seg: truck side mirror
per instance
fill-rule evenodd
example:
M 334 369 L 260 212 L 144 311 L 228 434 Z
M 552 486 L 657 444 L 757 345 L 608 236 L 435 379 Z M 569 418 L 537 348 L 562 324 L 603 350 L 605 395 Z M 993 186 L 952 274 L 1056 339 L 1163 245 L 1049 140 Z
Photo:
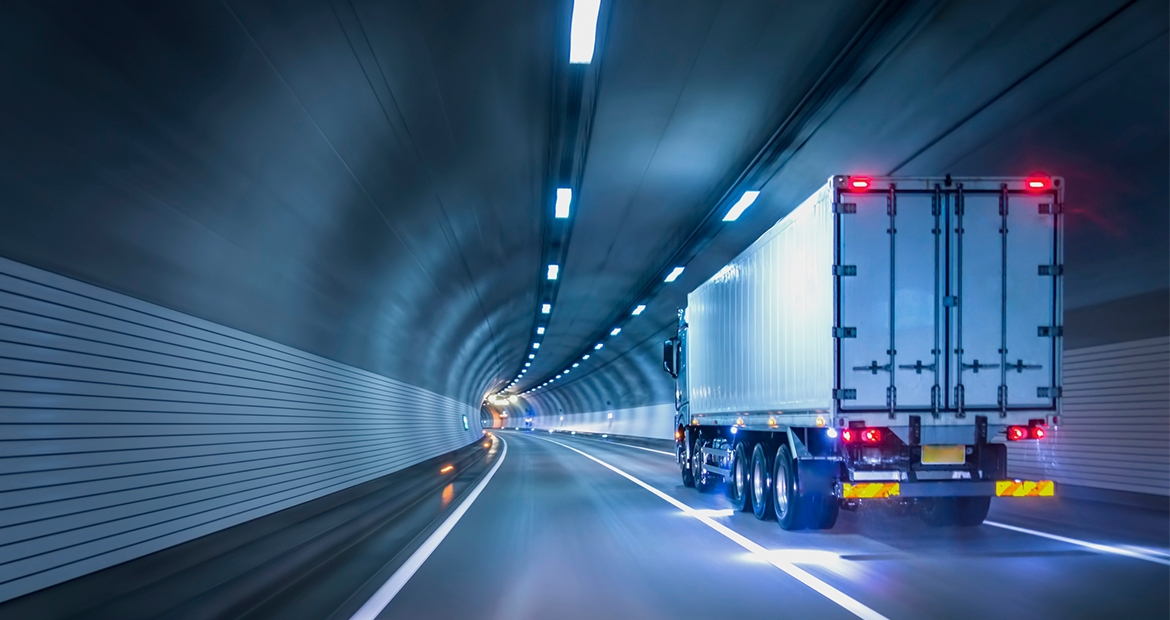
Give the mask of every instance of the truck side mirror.
M 663 342 L 663 369 L 674 378 L 677 378 L 676 357 L 676 339 L 670 339 Z

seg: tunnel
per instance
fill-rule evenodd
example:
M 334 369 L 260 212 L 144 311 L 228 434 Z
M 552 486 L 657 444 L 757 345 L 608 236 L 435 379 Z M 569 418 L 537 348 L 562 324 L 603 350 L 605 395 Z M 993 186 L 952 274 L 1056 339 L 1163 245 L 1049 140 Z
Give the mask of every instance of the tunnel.
M 9 0 L 0 10 L 0 618 L 764 618 L 1167 618 L 1170 609 L 1170 6 L 1155 0 L 491 0 L 108 0 Z

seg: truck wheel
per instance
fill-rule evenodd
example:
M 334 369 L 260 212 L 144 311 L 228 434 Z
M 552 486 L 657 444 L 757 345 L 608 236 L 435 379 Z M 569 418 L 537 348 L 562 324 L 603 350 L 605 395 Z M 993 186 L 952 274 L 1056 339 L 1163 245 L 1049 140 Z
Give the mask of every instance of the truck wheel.
M 924 505 L 920 514 L 922 518 L 927 524 L 938 527 L 950 526 L 973 527 L 982 524 L 988 513 L 990 505 L 990 497 L 944 497 L 942 498 L 930 498 Z
M 818 495 L 811 497 L 807 497 L 803 500 L 806 507 L 805 523 L 809 529 L 820 530 L 827 530 L 833 527 L 838 517 L 840 506 L 839 500 L 831 495 Z
M 750 467 L 744 442 L 739 442 L 734 451 L 731 476 L 727 486 L 729 497 L 736 511 L 745 512 L 752 511 L 752 494 L 750 486 Z
M 773 510 L 772 491 L 773 484 L 771 463 L 763 444 L 755 444 L 752 453 L 750 475 L 750 485 L 752 509 L 757 519 L 764 520 L 772 518 L 774 514 Z
M 798 530 L 804 527 L 804 510 L 803 502 L 797 487 L 795 465 L 787 445 L 780 447 L 775 458 L 774 491 L 776 517 L 782 528 L 789 531 Z
M 694 443 L 691 436 L 691 431 L 687 430 L 683 441 L 683 445 L 679 447 L 682 452 L 679 462 L 681 471 L 682 481 L 685 487 L 695 487 L 695 481 L 691 471 L 692 447 Z
M 701 492 L 709 492 L 714 486 L 708 474 L 703 471 L 702 466 L 705 459 L 702 450 L 704 443 L 701 435 L 698 435 L 695 440 L 692 451 L 691 468 L 691 474 L 694 481 L 694 487 Z

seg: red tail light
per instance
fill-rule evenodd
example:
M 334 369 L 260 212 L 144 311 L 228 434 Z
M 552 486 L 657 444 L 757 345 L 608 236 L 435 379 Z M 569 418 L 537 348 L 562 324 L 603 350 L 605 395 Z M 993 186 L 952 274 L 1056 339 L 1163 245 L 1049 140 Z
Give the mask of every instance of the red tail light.
M 841 435 L 842 439 L 845 443 L 850 443 L 854 442 L 856 438 L 856 433 L 852 430 L 846 429 L 841 431 Z
M 1008 426 L 1006 433 L 1007 439 L 1010 441 L 1017 441 L 1027 439 L 1029 435 L 1029 431 L 1026 427 L 1016 426 Z
M 864 443 L 879 443 L 881 440 L 881 434 L 880 430 L 872 428 L 863 429 L 861 436 Z
M 870 184 L 870 179 L 861 177 L 855 177 L 850 179 L 850 186 L 857 189 L 865 189 L 869 188 Z
M 1038 426 L 1033 426 L 1030 433 L 1032 438 L 1037 440 L 1042 439 L 1046 436 L 1046 431 L 1042 427 Z
M 1029 189 L 1036 190 L 1045 189 L 1050 186 L 1050 180 L 1043 177 L 1030 177 L 1025 182 L 1026 187 Z

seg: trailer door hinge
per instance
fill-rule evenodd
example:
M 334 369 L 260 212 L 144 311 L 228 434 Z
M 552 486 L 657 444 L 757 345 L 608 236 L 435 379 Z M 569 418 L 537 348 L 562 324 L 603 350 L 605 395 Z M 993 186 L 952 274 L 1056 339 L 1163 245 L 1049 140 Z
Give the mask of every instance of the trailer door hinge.
M 1062 213 L 1062 206 L 1057 203 L 1040 203 L 1038 206 L 1039 214 L 1048 215 L 1053 215 Z
M 1062 387 L 1037 387 L 1037 398 L 1057 398 L 1062 397 Z
M 857 332 L 856 327 L 833 327 L 833 338 L 856 338 L 856 334 Z
M 1038 265 L 1038 274 L 1041 276 L 1063 276 L 1063 265 L 1057 264 L 1051 265 Z
M 836 400 L 856 400 L 856 389 L 833 389 L 833 398 Z
M 1063 326 L 1038 326 L 1038 337 L 1063 337 Z
M 832 265 L 832 274 L 835 276 L 857 276 L 857 269 L 856 265 Z
M 857 206 L 856 203 L 840 203 L 836 202 L 832 204 L 834 214 L 855 214 L 857 210 Z

